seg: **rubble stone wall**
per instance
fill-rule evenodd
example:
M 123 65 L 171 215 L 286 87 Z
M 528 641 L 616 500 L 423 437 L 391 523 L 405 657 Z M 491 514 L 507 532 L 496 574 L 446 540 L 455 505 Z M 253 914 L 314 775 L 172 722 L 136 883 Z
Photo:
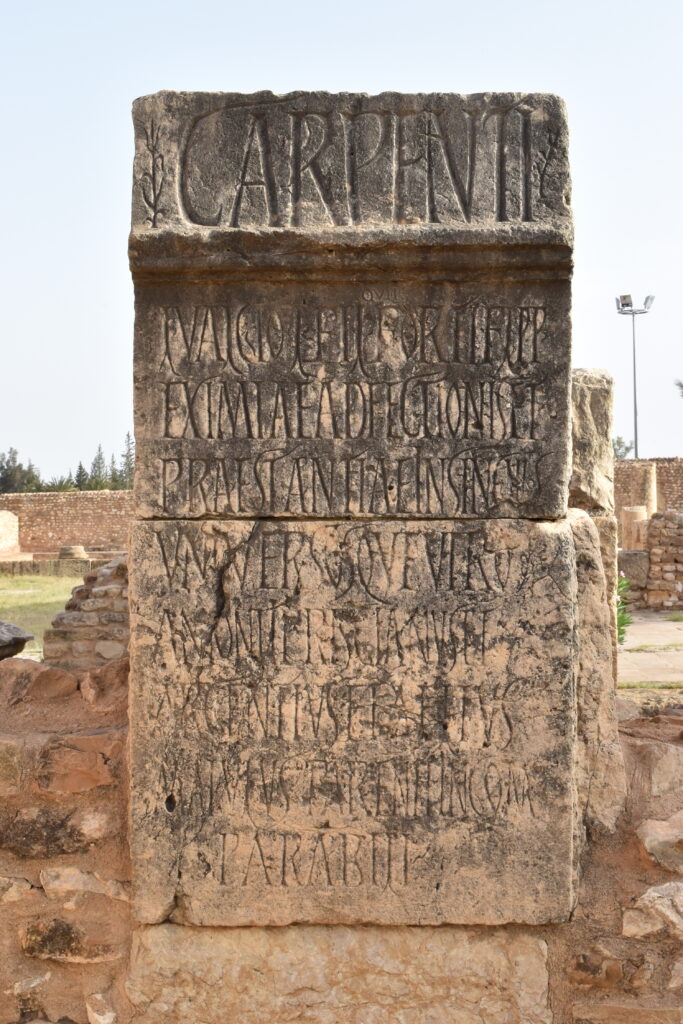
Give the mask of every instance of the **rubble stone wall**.
M 649 553 L 649 569 L 646 590 L 647 606 L 653 608 L 683 608 L 683 512 L 669 510 L 656 514 L 650 521 L 647 533 L 647 546 Z
M 670 509 L 662 513 L 657 513 L 648 522 L 644 537 L 644 550 L 620 549 L 618 561 L 619 571 L 629 580 L 628 604 L 637 608 L 683 608 L 683 512 Z
M 22 552 L 58 552 L 62 546 L 80 544 L 89 551 L 98 550 L 114 551 L 127 549 L 129 528 L 133 513 L 133 491 L 103 491 L 84 491 L 0 494 L 0 510 L 12 511 L 19 519 L 19 542 Z
M 127 780 L 126 747 L 127 727 L 127 659 L 102 670 L 77 675 L 27 660 L 7 659 L 0 663 L 0 842 L 0 1021 L 4 1024 L 33 1021 L 112 1024 L 126 1020 L 127 1014 L 120 977 L 127 958 L 130 932 L 128 883 L 130 875 L 126 826 Z

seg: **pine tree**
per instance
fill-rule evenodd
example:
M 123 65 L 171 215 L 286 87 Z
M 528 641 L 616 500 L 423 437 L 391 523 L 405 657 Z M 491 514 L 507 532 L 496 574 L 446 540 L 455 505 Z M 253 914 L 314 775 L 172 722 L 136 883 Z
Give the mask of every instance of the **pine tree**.
M 120 489 L 122 485 L 121 484 L 120 474 L 116 464 L 114 455 L 112 453 L 110 460 L 108 472 L 108 484 L 111 489 Z
M 125 443 L 124 450 L 121 456 L 119 473 L 122 488 L 129 489 L 133 487 L 135 464 L 135 443 L 129 431 L 125 438 Z
M 89 479 L 88 474 L 83 465 L 82 462 L 79 462 L 74 479 L 76 488 L 80 490 L 87 490 L 89 485 Z
M 91 466 L 89 477 L 89 486 L 91 490 L 107 489 L 108 484 L 106 463 L 101 443 L 97 449 L 96 453 Z

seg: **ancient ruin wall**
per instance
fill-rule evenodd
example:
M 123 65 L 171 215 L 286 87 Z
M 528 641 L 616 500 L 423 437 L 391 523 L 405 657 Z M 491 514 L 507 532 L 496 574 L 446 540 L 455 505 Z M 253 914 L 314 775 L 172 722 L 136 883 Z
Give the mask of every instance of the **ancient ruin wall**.
M 649 515 L 669 509 L 683 510 L 683 458 L 673 457 L 669 458 L 639 459 L 620 459 L 615 461 L 615 503 L 617 518 L 622 507 L 629 506 L 646 505 Z
M 133 514 L 133 496 L 131 491 L 104 491 L 85 491 L 0 494 L 0 510 L 7 510 L 19 516 L 19 542 L 21 550 L 27 552 L 56 552 L 63 546 L 80 544 L 90 551 L 98 549 L 112 551 L 127 549 L 129 529 Z
M 657 490 L 658 498 L 657 511 L 663 512 L 668 509 L 683 510 L 683 458 L 658 458 L 654 460 L 657 466 Z
M 649 555 L 649 569 L 646 590 L 647 607 L 658 608 L 683 608 L 683 512 L 670 510 L 657 514 L 650 520 L 647 533 L 647 548 Z

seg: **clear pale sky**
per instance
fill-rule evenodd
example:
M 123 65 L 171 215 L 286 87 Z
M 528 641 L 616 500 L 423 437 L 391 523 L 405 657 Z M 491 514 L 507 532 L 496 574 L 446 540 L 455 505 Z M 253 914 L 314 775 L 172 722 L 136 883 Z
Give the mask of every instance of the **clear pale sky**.
M 630 320 L 615 314 L 614 295 L 630 291 L 638 302 L 649 292 L 657 296 L 651 313 L 638 319 L 640 456 L 683 455 L 683 402 L 673 383 L 683 376 L 683 131 L 683 9 L 676 0 L 552 2 L 349 0 L 342 4 L 189 0 L 119 0 L 107 4 L 63 1 L 4 5 L 1 103 L 4 151 L 0 169 L 2 203 L 0 452 L 13 445 L 46 476 L 74 471 L 79 458 L 89 465 L 98 443 L 117 455 L 132 424 L 132 291 L 126 257 L 133 147 L 130 105 L 134 97 L 161 89 L 249 91 L 323 88 L 332 91 L 548 91 L 563 95 L 569 107 L 576 244 L 573 327 L 575 366 L 608 368 L 616 378 L 615 434 L 633 437 Z

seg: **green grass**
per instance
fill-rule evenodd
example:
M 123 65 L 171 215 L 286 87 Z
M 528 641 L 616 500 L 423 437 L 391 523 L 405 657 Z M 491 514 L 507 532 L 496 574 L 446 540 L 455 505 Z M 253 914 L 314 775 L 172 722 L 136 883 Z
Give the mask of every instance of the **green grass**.
M 623 653 L 628 653 L 661 652 L 683 650 L 683 643 L 670 643 L 666 644 L 642 644 L 636 647 L 630 647 L 625 649 Z
M 666 617 L 666 621 L 675 622 L 683 622 L 683 612 L 678 611 L 674 611 Z
M 617 689 L 661 689 L 665 690 L 674 689 L 678 689 L 683 690 L 683 683 L 669 682 L 645 681 L 641 682 L 618 682 Z
M 42 658 L 43 634 L 46 629 L 50 628 L 53 617 L 62 610 L 70 597 L 72 589 L 81 582 L 73 577 L 39 576 L 8 576 L 0 575 L 0 620 L 12 623 L 34 634 L 34 640 L 29 642 L 24 649 L 23 654 Z

